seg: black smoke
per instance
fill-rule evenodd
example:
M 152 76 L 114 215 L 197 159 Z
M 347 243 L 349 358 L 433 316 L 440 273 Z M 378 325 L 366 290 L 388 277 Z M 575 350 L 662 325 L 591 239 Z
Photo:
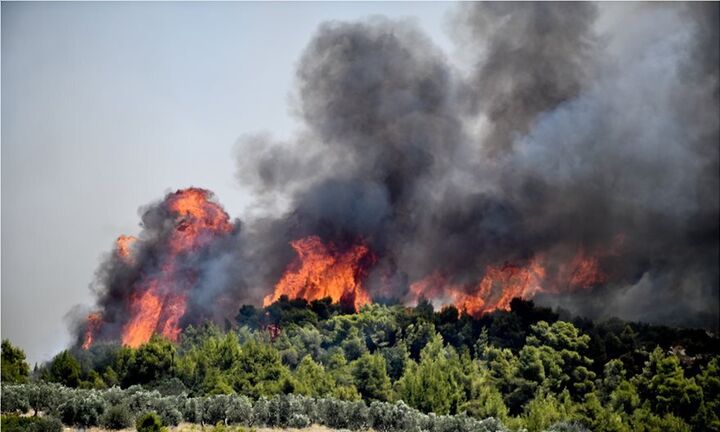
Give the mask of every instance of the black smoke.
M 449 23 L 469 66 L 450 58 L 412 23 L 378 18 L 352 23 L 332 22 L 321 25 L 298 62 L 295 110 L 304 127 L 295 137 L 281 142 L 267 134 L 249 135 L 239 141 L 237 179 L 257 197 L 251 214 L 231 232 L 209 245 L 187 265 L 199 273 L 185 321 L 230 318 L 242 303 L 261 303 L 294 256 L 289 241 L 313 234 L 340 246 L 363 240 L 378 258 L 367 280 L 372 297 L 406 300 L 409 283 L 440 270 L 457 283 L 477 283 L 488 265 L 521 264 L 542 253 L 551 270 L 580 251 L 598 254 L 608 282 L 591 289 L 540 295 L 536 300 L 595 318 L 610 316 L 718 329 L 719 190 L 718 4 L 638 4 L 542 3 L 475 3 L 462 5 Z M 115 299 L 111 287 L 128 283 L 110 260 L 99 272 L 101 299 Z M 156 235 L 148 222 L 145 235 Z
M 578 251 L 605 251 L 601 261 L 609 282 L 590 291 L 541 296 L 541 301 L 595 317 L 618 315 L 627 318 L 717 328 L 718 320 L 718 8 L 717 4 L 599 6 L 589 3 L 539 3 L 477 3 L 462 5 L 451 23 L 470 68 L 459 67 L 411 24 L 380 19 L 351 23 L 329 23 L 321 26 L 300 60 L 297 75 L 298 114 L 306 129 L 295 138 L 281 144 L 261 136 L 244 138 L 239 145 L 239 181 L 255 190 L 262 203 L 287 209 L 282 217 L 271 216 L 273 228 L 255 240 L 278 252 L 288 248 L 277 238 L 316 234 L 333 241 L 356 237 L 367 239 L 380 258 L 373 280 L 384 281 L 373 288 L 402 299 L 409 283 L 440 268 L 459 282 L 478 281 L 487 264 L 522 263 L 539 252 L 561 263 Z

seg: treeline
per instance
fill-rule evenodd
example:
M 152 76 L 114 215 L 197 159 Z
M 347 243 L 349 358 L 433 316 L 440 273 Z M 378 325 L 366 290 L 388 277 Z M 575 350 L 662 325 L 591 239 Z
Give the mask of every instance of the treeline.
M 612 320 L 599 323 L 578 319 L 520 300 L 513 300 L 510 311 L 499 311 L 474 319 L 451 307 L 435 312 L 429 303 L 422 301 L 416 308 L 377 304 L 366 306 L 357 314 L 327 300 L 308 302 L 283 298 L 267 308 L 242 307 L 234 322 L 226 322 L 223 330 L 212 324 L 186 328 L 178 345 L 156 337 L 136 350 L 114 344 L 97 344 L 87 351 L 77 348 L 61 353 L 45 365 L 10 379 L 5 376 L 6 348 L 3 344 L 3 382 L 21 382 L 27 378 L 82 389 L 128 388 L 137 384 L 166 396 L 206 397 L 216 395 L 243 395 L 254 401 L 290 394 L 344 401 L 403 403 L 416 410 L 438 416 L 462 414 L 477 420 L 492 418 L 514 430 L 542 431 L 558 422 L 574 422 L 595 431 L 720 430 L 720 381 L 717 338 L 701 330 L 678 329 Z M 8 371 L 22 370 L 21 366 L 8 362 Z
M 66 425 L 81 428 L 100 426 L 110 429 L 120 429 L 132 426 L 136 419 L 144 417 L 149 413 L 157 415 L 162 425 L 173 426 L 186 422 L 202 425 L 235 425 L 253 427 L 283 427 L 304 428 L 316 423 L 337 429 L 366 430 L 371 427 L 377 431 L 399 432 L 416 431 L 449 432 L 499 432 L 507 430 L 499 420 L 493 418 L 478 420 L 466 415 L 447 416 L 427 415 L 409 407 L 402 401 L 393 403 L 374 401 L 368 405 L 361 401 L 345 401 L 332 398 L 315 398 L 301 395 L 283 394 L 268 398 L 262 397 L 254 401 L 246 396 L 233 394 L 201 397 L 173 396 L 164 396 L 156 390 L 148 391 L 137 385 L 124 390 L 117 387 L 105 390 L 72 389 L 56 384 L 37 384 L 3 385 L 2 404 L 3 413 L 12 414 L 43 411 L 49 417 L 59 419 Z M 571 427 L 582 430 L 580 426 L 557 423 L 550 430 Z

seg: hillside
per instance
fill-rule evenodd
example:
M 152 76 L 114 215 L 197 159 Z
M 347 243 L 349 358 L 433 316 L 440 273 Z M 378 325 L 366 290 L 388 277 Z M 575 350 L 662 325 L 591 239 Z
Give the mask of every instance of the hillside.
M 186 421 L 209 424 L 228 419 L 224 414 L 208 415 L 209 405 L 231 403 L 214 395 L 230 394 L 241 398 L 248 412 L 241 417 L 247 425 L 274 425 L 273 420 L 254 422 L 265 414 L 259 403 L 278 404 L 278 413 L 290 410 L 288 401 L 277 395 L 293 394 L 311 401 L 328 401 L 361 410 L 396 410 L 398 402 L 422 418 L 425 412 L 438 416 L 466 415 L 468 419 L 495 418 L 511 429 L 544 430 L 559 421 L 577 422 L 595 431 L 672 429 L 717 430 L 720 398 L 718 371 L 718 339 L 705 331 L 654 326 L 613 320 L 598 323 L 576 318 L 560 320 L 560 313 L 517 299 L 512 301 L 510 311 L 498 311 L 475 318 L 449 307 L 436 312 L 426 301 L 411 309 L 397 305 L 368 305 L 355 314 L 328 300 L 309 302 L 284 298 L 263 309 L 244 305 L 233 323 L 227 322 L 223 330 L 212 324 L 185 329 L 176 345 L 158 336 L 136 349 L 114 344 L 96 344 L 86 351 L 79 346 L 58 354 L 53 360 L 27 374 L 18 365 L 21 355 L 8 343 L 3 343 L 3 412 L 23 411 L 22 400 L 32 399 L 33 391 L 45 394 L 53 391 L 9 386 L 12 382 L 56 383 L 76 390 L 57 390 L 82 406 L 87 396 L 134 407 L 130 412 L 157 411 L 170 425 Z M 378 427 L 380 420 L 368 414 L 337 414 L 341 416 L 361 416 L 354 428 Z M 53 410 L 68 424 L 79 421 L 75 412 L 54 405 Z M 322 425 L 353 428 L 349 419 L 324 419 Z M 316 422 L 316 412 L 298 408 L 301 423 Z M 107 407 L 100 401 L 90 425 L 98 423 Z M 288 427 L 289 418 L 276 424 Z

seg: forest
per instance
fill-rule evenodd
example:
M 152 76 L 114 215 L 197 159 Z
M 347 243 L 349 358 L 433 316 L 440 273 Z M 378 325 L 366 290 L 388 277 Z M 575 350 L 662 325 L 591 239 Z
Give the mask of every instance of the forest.
M 498 310 L 475 318 L 449 306 L 437 311 L 424 299 L 414 308 L 393 304 L 370 304 L 355 313 L 351 306 L 333 304 L 329 298 L 310 302 L 282 297 L 268 307 L 242 306 L 233 322 L 186 327 L 177 344 L 158 336 L 136 349 L 113 343 L 97 343 L 85 351 L 79 344 L 30 369 L 23 352 L 7 340 L 2 343 L 2 409 L 4 426 L 9 426 L 14 414 L 40 412 L 69 426 L 83 427 L 101 425 L 111 430 L 131 426 L 138 415 L 152 411 L 165 427 L 187 422 L 216 427 L 304 427 L 314 423 L 341 429 L 456 431 L 720 431 L 720 347 L 717 336 L 703 330 L 650 325 L 613 319 L 595 322 L 514 298 L 509 311 Z

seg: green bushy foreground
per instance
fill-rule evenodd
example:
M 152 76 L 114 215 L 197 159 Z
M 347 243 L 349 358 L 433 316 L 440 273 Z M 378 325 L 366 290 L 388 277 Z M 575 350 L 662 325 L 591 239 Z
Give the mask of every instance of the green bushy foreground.
M 12 415 L 3 416 L 3 431 L 7 420 L 8 424 L 19 419 L 28 424 L 40 420 L 59 423 L 54 417 L 60 418 L 65 425 L 81 428 L 99 426 L 109 429 L 122 429 L 134 424 L 139 432 L 158 432 L 166 426 L 176 426 L 183 421 L 203 425 L 229 425 L 302 428 L 317 424 L 339 429 L 365 430 L 371 427 L 378 431 L 457 431 L 490 432 L 507 430 L 498 419 L 476 420 L 464 414 L 452 416 L 428 415 L 411 408 L 401 401 L 393 403 L 375 401 L 368 405 L 361 401 L 346 401 L 330 398 L 316 398 L 298 395 L 278 395 L 253 401 L 246 396 L 230 395 L 217 395 L 205 397 L 163 396 L 157 391 L 147 391 L 137 385 L 125 390 L 117 388 L 102 390 L 72 389 L 56 384 L 21 384 L 2 386 L 2 409 L 4 413 L 26 412 L 33 405 L 46 413 L 45 417 L 19 417 Z
M 3 415 L 2 417 L 0 429 L 5 432 L 62 432 L 62 423 L 57 419 L 53 417 L 23 417 L 16 415 Z
M 303 427 L 314 423 L 338 429 L 392 431 L 599 431 L 720 431 L 720 347 L 717 337 L 700 330 L 688 330 L 611 320 L 597 323 L 571 317 L 515 299 L 509 311 L 498 311 L 474 319 L 451 307 L 437 312 L 425 301 L 414 308 L 373 304 L 356 313 L 326 300 L 311 302 L 283 299 L 263 309 L 245 305 L 223 331 L 213 324 L 186 328 L 177 344 L 157 337 L 136 349 L 100 342 L 86 351 L 77 347 L 63 352 L 31 373 L 24 364 L 24 354 L 8 342 L 3 343 L 2 413 L 43 412 L 77 427 L 96 425 L 117 429 L 135 425 L 139 415 L 154 411 L 165 427 L 185 421 L 201 425 L 234 424 L 250 427 Z

